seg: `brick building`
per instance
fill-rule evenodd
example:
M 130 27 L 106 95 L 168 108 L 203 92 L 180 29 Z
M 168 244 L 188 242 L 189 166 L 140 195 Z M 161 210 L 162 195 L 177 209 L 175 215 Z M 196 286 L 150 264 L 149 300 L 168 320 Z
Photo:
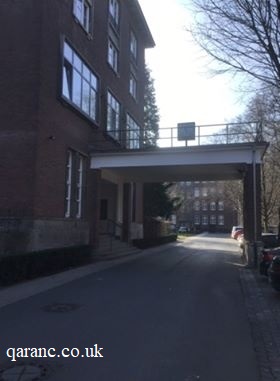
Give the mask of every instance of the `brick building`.
M 137 148 L 143 126 L 144 50 L 154 46 L 154 41 L 137 0 L 13 0 L 1 0 L 0 5 L 0 25 L 2 38 L 1 51 L 1 69 L 0 84 L 1 88 L 0 165 L 0 221 L 1 230 L 0 253 L 5 255 L 30 251 L 89 244 L 97 248 L 100 229 L 105 229 L 109 220 L 122 226 L 122 239 L 141 237 L 142 229 L 141 184 L 129 184 L 105 174 L 100 179 L 100 172 L 89 169 L 90 153 L 118 149 Z
M 226 198 L 224 190 L 224 182 L 220 181 L 189 181 L 178 184 L 177 189 L 180 189 L 181 196 L 184 200 L 180 209 L 177 213 L 177 223 L 186 227 L 193 231 L 230 232 L 232 227 L 237 224 L 237 214 L 232 205 Z

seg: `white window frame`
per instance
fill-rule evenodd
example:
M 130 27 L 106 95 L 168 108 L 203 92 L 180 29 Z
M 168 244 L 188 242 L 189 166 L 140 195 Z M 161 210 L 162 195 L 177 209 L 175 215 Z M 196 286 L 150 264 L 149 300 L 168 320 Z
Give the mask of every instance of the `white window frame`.
M 129 92 L 136 101 L 137 98 L 137 81 L 135 77 L 132 73 L 130 73 L 129 86 Z
M 117 48 L 110 38 L 109 40 L 108 38 L 108 58 L 107 56 L 108 62 L 109 64 L 116 73 L 118 73 L 119 65 L 119 52 Z
M 71 149 L 69 149 L 67 153 L 66 170 L 66 191 L 65 202 L 65 218 L 74 218 L 79 219 L 82 217 L 83 197 L 83 193 L 85 170 L 85 156 Z
M 86 31 L 86 32 L 90 33 L 92 16 L 93 14 L 93 10 L 92 1 L 90 0 L 73 0 L 73 13 L 75 17 L 82 26 Z
M 139 149 L 140 147 L 140 127 L 135 121 L 128 113 L 127 116 L 127 123 L 126 147 L 129 149 Z
M 132 57 L 136 62 L 137 60 L 138 43 L 135 33 L 132 30 L 130 33 L 130 52 Z
M 98 122 L 98 108 L 99 104 L 98 100 L 99 96 L 99 79 L 73 48 L 64 40 L 63 50 L 64 54 L 62 79 L 62 97 L 66 100 L 81 112 L 95 122 Z
M 71 150 L 70 149 L 67 153 L 66 173 L 66 195 L 65 200 L 66 198 L 66 204 L 65 217 L 68 218 L 70 217 L 71 213 L 71 208 L 72 188 L 72 178 L 73 158 L 73 151 Z
M 119 27 L 120 13 L 120 4 L 118 0 L 109 0 L 109 13 L 111 21 L 113 21 L 114 26 Z
M 107 133 L 113 138 L 118 141 L 120 140 L 120 119 L 121 105 L 119 101 L 114 97 L 110 91 L 108 91 L 107 96 Z
M 208 191 L 207 187 L 203 187 L 202 190 L 202 197 L 207 197 L 208 195 Z
M 195 187 L 194 190 L 194 197 L 200 197 L 200 188 L 199 187 Z

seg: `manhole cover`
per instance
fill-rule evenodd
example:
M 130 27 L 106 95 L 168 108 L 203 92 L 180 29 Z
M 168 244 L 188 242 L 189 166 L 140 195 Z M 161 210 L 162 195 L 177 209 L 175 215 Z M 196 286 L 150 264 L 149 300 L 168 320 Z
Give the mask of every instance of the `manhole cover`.
M 54 304 L 47 305 L 41 308 L 45 311 L 48 312 L 54 312 L 61 313 L 70 312 L 78 309 L 79 307 L 80 309 L 80 305 L 76 304 L 64 303 L 52 303 Z
M 20 364 L 22 365 L 17 365 L 8 367 L 0 370 L 0 381 L 38 381 L 42 380 L 47 376 L 48 372 L 48 370 L 46 366 L 34 364 Z

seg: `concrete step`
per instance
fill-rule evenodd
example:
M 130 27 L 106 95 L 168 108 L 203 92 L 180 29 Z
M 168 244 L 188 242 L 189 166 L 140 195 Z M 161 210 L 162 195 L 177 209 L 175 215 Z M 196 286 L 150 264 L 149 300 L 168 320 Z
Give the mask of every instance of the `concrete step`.
M 111 237 L 107 236 L 102 236 L 100 237 L 99 248 L 94 252 L 94 257 L 99 260 L 107 260 L 114 259 L 125 256 L 132 255 L 142 252 L 143 251 L 125 242 L 123 242 L 117 239 L 113 239 L 111 243 Z

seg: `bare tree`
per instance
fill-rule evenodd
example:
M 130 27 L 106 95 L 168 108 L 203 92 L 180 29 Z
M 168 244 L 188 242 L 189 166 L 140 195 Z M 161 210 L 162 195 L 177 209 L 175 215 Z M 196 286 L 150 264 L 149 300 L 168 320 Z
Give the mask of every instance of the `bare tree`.
M 221 73 L 229 71 L 246 73 L 267 85 L 280 88 L 280 0 L 192 0 L 194 11 L 196 15 L 194 27 L 191 28 L 191 32 L 198 43 L 207 53 L 222 65 L 215 71 Z

